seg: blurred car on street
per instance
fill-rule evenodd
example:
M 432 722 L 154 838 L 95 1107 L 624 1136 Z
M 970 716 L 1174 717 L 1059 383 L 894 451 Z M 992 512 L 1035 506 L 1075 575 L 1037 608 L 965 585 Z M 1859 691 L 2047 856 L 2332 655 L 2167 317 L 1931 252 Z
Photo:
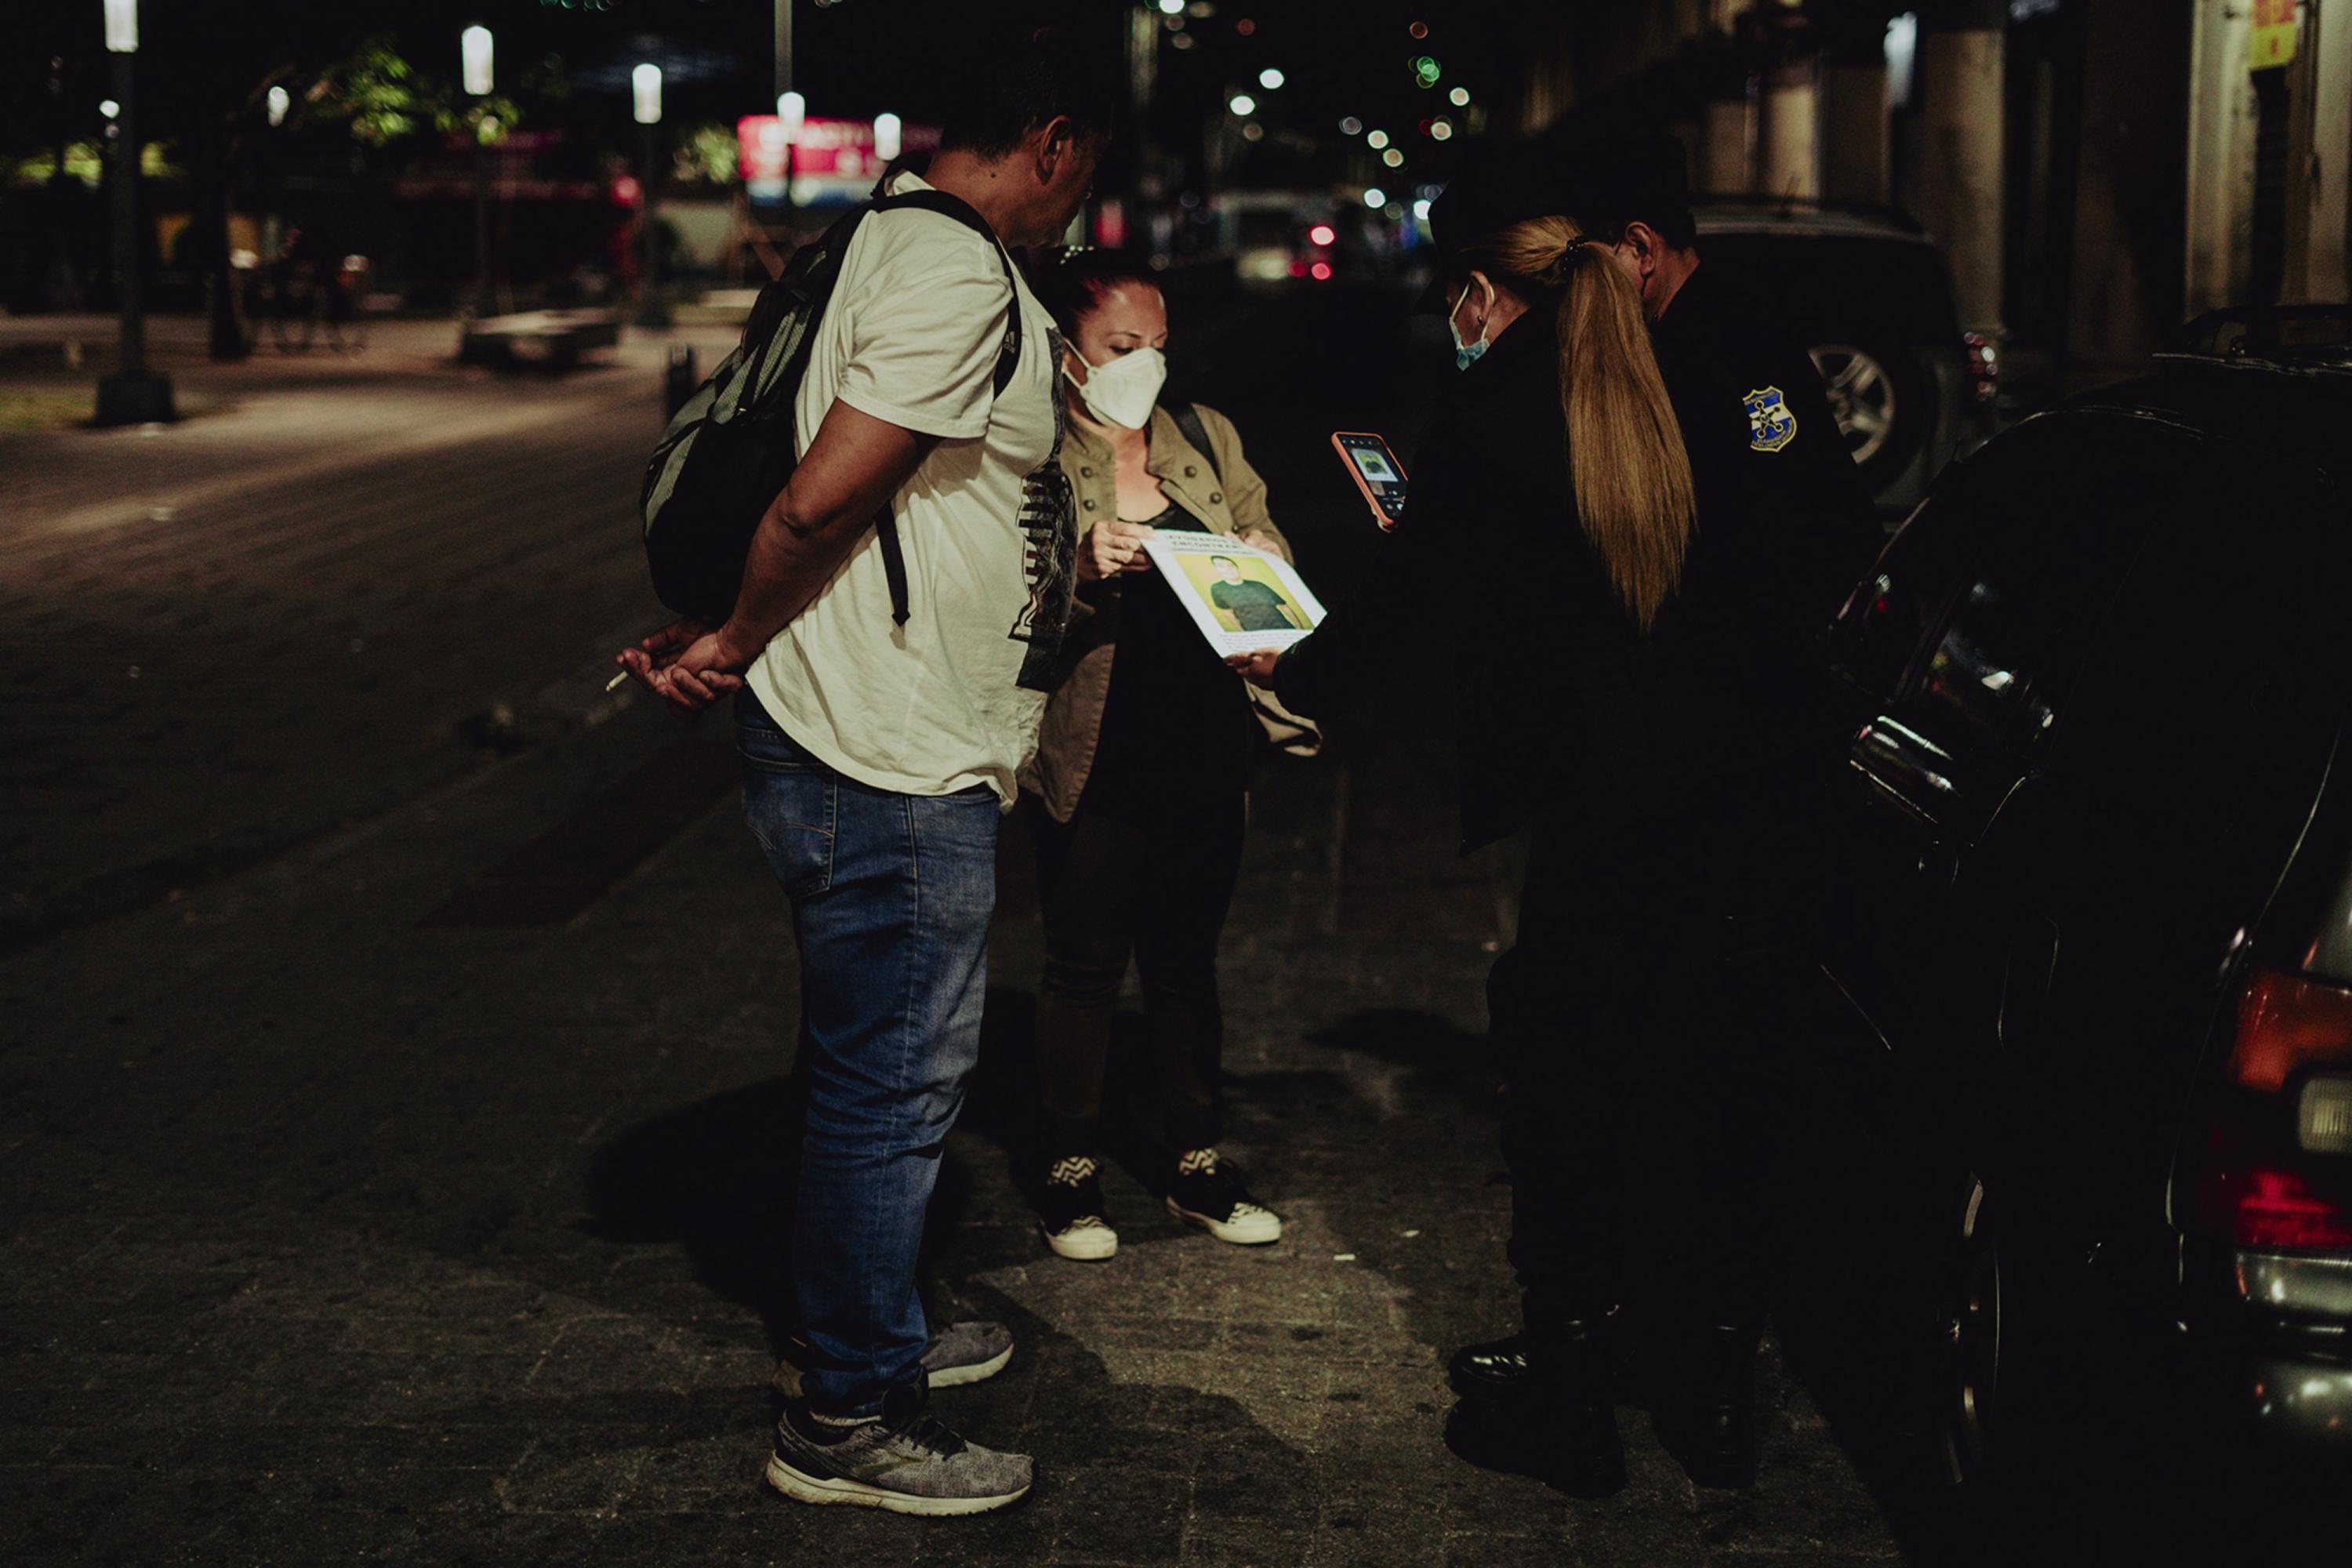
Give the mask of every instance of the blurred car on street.
M 1895 215 L 1779 200 L 1699 197 L 1694 207 L 1703 266 L 1719 274 L 1757 308 L 1770 310 L 1778 327 L 1810 349 L 1849 449 L 1882 513 L 1897 519 L 1918 502 L 1942 468 L 1990 435 L 1999 389 L 1998 349 L 1989 335 L 1964 331 L 1957 312 L 1949 270 L 1942 252 L 1911 223 Z
M 2352 1468 L 2352 308 L 2315 307 L 2263 319 L 2210 318 L 2151 374 L 2022 422 L 1948 471 L 1848 600 L 1827 645 L 1848 717 L 1824 763 L 1820 943 L 1825 967 L 1899 1067 L 1935 1260 L 1916 1294 L 1949 1478 L 1977 1486 L 2081 1462 L 2175 1419 L 2216 1450 Z

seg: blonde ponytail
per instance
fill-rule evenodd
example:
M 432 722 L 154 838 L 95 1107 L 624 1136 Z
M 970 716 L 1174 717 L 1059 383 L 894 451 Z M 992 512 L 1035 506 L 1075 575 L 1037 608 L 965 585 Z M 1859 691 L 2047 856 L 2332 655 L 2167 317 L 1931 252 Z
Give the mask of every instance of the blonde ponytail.
M 1564 216 L 1528 219 L 1472 246 L 1463 259 L 1517 287 L 1533 303 L 1556 292 L 1561 399 L 1573 484 L 1581 528 L 1601 555 L 1619 597 L 1645 631 L 1679 584 L 1695 519 L 1694 484 L 1679 426 L 1654 355 L 1637 291 L 1616 262 Z

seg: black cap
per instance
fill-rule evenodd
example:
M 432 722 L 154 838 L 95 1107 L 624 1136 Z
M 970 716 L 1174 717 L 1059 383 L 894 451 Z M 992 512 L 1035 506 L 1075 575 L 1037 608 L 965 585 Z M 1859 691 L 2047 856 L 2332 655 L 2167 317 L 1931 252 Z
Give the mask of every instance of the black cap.
M 1463 169 L 1432 204 L 1429 217 L 1433 243 L 1448 258 L 1478 240 L 1531 218 L 1551 216 L 1571 216 L 1589 231 L 1616 231 L 1633 219 L 1654 221 L 1687 212 L 1689 199 L 1683 143 L 1670 133 L 1657 132 L 1588 139 L 1565 145 L 1553 140 L 1495 146 Z M 1443 310 L 1445 280 L 1442 269 L 1415 307 L 1420 310 Z
M 1561 154 L 1572 189 L 1572 214 L 1590 232 L 1616 233 L 1638 219 L 1664 231 L 1687 216 L 1690 203 L 1685 148 L 1679 138 L 1664 131 L 1592 137 L 1569 145 Z

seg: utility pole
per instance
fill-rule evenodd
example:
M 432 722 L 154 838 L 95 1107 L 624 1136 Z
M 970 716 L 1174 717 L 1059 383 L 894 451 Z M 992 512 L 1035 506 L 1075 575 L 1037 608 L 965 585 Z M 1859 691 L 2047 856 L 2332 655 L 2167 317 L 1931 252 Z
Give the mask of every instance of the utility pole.
M 647 61 L 635 67 L 632 73 L 633 114 L 641 132 L 641 176 L 638 236 L 641 247 L 640 300 L 632 322 L 638 327 L 667 329 L 674 323 L 656 277 L 660 256 L 656 223 L 656 194 L 661 166 L 662 71 L 658 65 Z
M 475 226 L 476 275 L 472 315 L 478 319 L 494 315 L 488 181 L 489 150 L 484 140 L 486 110 L 478 110 L 470 127 Z M 479 106 L 494 90 L 494 37 L 488 28 L 478 25 L 466 27 L 460 35 L 462 88 Z
M 782 120 L 786 138 L 783 151 L 782 203 L 788 238 L 794 206 L 792 184 L 797 141 L 801 132 L 805 101 L 793 89 L 793 0 L 774 0 L 774 93 L 779 117 Z
M 138 41 L 136 0 L 106 0 L 106 46 L 112 58 L 118 113 L 112 171 L 115 265 L 120 300 L 120 351 L 117 373 L 99 381 L 94 424 L 108 426 L 168 421 L 176 417 L 170 380 L 148 372 L 140 283 L 143 256 L 138 232 L 141 160 L 134 112 L 135 58 Z
M 793 0 L 774 0 L 774 95 L 779 98 L 793 89 Z

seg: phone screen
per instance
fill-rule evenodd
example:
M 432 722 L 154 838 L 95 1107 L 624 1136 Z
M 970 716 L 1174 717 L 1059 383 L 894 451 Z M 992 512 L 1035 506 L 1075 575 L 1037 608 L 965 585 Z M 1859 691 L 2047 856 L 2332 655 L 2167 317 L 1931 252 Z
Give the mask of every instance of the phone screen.
M 1392 527 L 1402 512 L 1406 491 L 1406 479 L 1385 443 L 1376 436 L 1343 433 L 1335 436 L 1335 442 L 1355 473 L 1362 489 L 1376 508 L 1376 517 L 1383 527 Z

